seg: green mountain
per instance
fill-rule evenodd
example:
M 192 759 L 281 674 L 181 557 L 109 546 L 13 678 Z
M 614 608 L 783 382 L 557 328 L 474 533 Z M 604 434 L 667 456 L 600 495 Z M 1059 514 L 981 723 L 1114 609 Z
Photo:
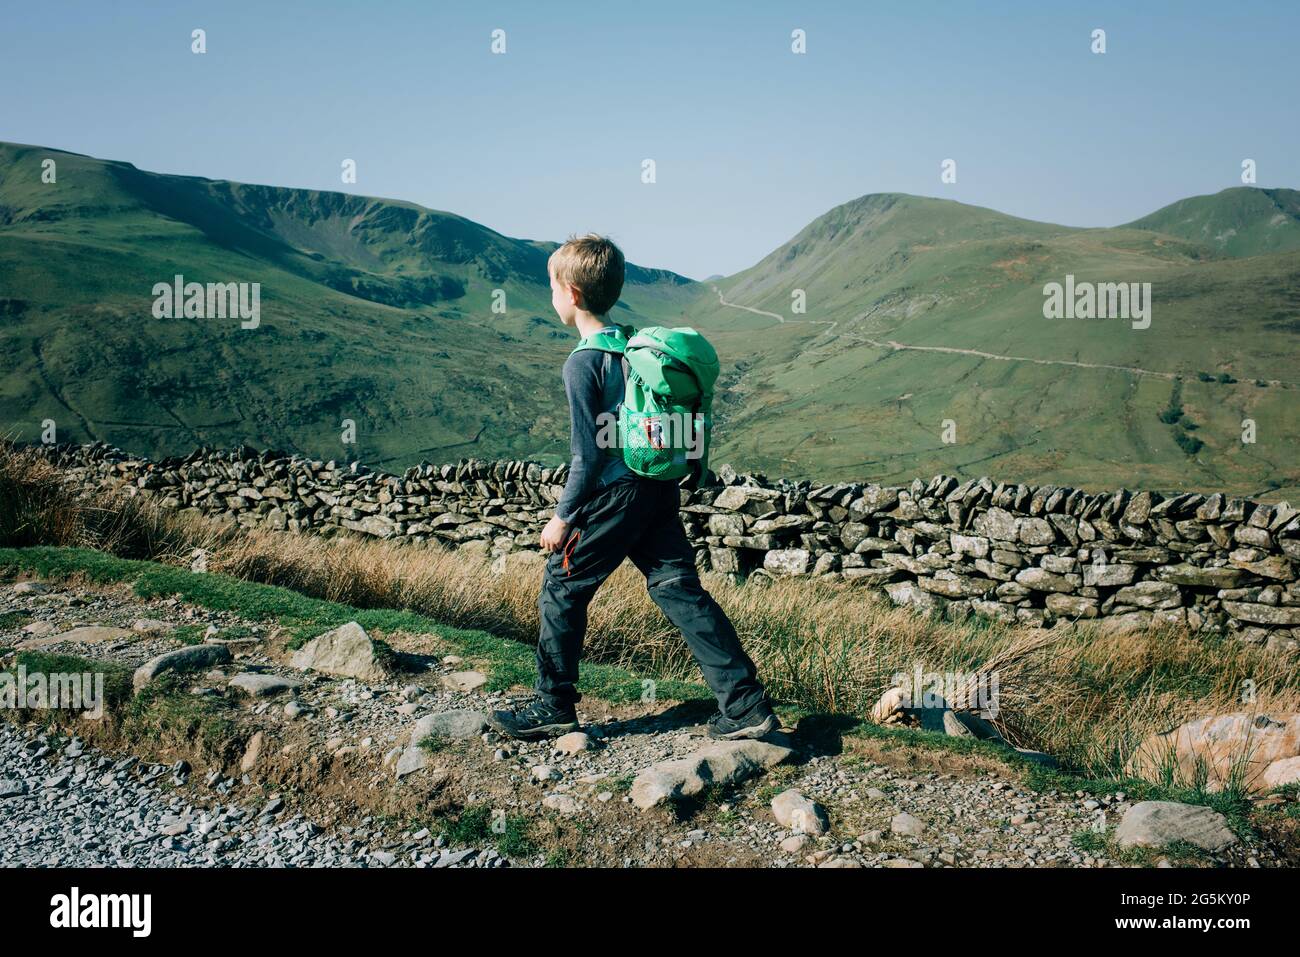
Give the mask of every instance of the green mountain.
M 729 379 L 717 454 L 775 474 L 858 477 L 899 482 L 937 472 L 1092 487 L 1214 488 L 1256 493 L 1300 487 L 1297 340 L 1300 324 L 1300 252 L 1285 251 L 1242 258 L 1195 239 L 1137 228 L 1081 229 L 1024 221 L 989 210 L 937 199 L 883 193 L 863 197 L 829 211 L 753 267 L 714 285 L 690 310 L 736 365 Z M 1124 319 L 1045 319 L 1045 285 L 1080 283 L 1151 283 L 1151 322 L 1146 329 Z M 1253 203 L 1262 222 L 1272 221 L 1277 196 Z M 1229 191 L 1200 205 L 1248 208 Z M 1259 234 L 1259 223 L 1242 219 L 1239 235 Z M 1246 419 L 1254 422 L 1254 443 L 1242 442 Z
M 423 457 L 558 456 L 567 448 L 567 417 L 558 369 L 573 341 L 552 314 L 545 262 L 555 244 L 509 238 L 459 216 L 406 203 L 338 193 L 258 186 L 142 172 L 131 165 L 31 146 L 0 144 L 0 419 L 0 431 L 35 440 L 45 419 L 54 420 L 60 440 L 102 439 L 145 454 L 177 453 L 202 443 L 226 445 L 245 441 L 320 456 L 404 465 Z M 178 275 L 198 283 L 260 283 L 261 323 L 245 330 L 237 319 L 155 318 L 153 287 Z M 675 291 L 690 281 L 670 272 L 630 266 L 619 320 L 644 323 L 665 315 Z M 356 445 L 341 443 L 345 419 L 355 423 Z M 42 183 L 42 162 L 55 160 L 55 183 Z
M 1181 200 L 1128 224 L 1128 228 L 1148 230 L 1188 240 L 1232 256 L 1252 256 L 1300 249 L 1300 192 L 1288 189 L 1264 189 L 1238 187 L 1224 190 L 1217 194 Z
M 714 460 L 777 475 L 895 482 L 937 473 L 1083 486 L 1220 489 L 1252 494 L 1300 491 L 1297 337 L 1300 332 L 1300 256 L 1294 191 L 1237 189 L 1182 201 L 1120 228 L 1080 229 L 1030 221 L 951 201 L 897 194 L 872 194 L 834 208 L 748 270 L 699 284 L 667 271 L 630 266 L 618 321 L 696 325 L 710 334 L 724 359 Z M 28 146 L 0 143 L 0 431 L 34 441 L 51 418 L 61 440 L 101 439 L 153 456 L 241 442 L 397 468 L 421 460 L 508 456 L 560 460 L 566 451 L 567 416 L 557 370 L 574 341 L 551 314 L 544 262 L 555 244 L 509 238 L 462 217 L 397 201 L 146 173 L 128 164 Z M 261 322 L 248 330 L 235 318 L 155 318 L 153 288 L 179 274 L 189 283 L 261 283 Z M 1045 288 L 1069 284 L 1150 284 L 1150 318 L 1044 318 Z M 341 443 L 345 419 L 356 423 L 356 444 Z M 46 159 L 57 162 L 57 182 L 41 182 Z

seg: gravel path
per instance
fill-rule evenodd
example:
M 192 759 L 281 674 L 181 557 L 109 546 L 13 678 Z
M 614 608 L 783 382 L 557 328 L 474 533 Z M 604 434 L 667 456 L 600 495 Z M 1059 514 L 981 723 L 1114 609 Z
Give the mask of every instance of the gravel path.
M 285 812 L 285 803 L 277 797 L 254 807 L 216 801 L 198 803 L 175 791 L 189 778 L 186 768 L 143 764 L 130 757 L 119 760 L 84 746 L 76 739 L 64 740 L 41 733 L 28 737 L 12 723 L 0 721 L 0 812 L 5 838 L 0 844 L 0 867 L 77 867 L 110 866 L 151 867 L 259 867 L 492 866 L 506 863 L 492 850 L 443 850 L 426 834 L 392 835 L 364 823 L 328 834 L 311 821 Z

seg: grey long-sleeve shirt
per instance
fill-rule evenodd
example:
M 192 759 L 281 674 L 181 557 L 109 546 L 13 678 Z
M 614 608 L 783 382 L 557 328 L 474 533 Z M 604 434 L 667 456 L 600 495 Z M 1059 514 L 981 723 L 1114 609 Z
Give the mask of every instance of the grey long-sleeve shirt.
M 598 446 L 597 438 L 603 424 L 602 413 L 615 414 L 624 396 L 624 384 L 621 363 L 617 355 L 599 350 L 587 349 L 570 354 L 563 367 L 563 379 L 570 409 L 571 427 L 571 464 L 566 484 L 555 514 L 564 521 L 571 521 L 575 511 L 602 487 L 630 472 L 620 456 L 612 456 L 607 449 Z

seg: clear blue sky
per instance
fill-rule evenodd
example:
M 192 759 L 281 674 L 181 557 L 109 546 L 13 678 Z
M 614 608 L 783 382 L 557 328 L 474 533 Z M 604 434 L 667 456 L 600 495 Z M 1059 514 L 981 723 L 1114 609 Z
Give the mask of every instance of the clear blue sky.
M 633 261 L 700 277 L 747 268 L 830 207 L 870 192 L 899 191 L 954 198 L 1026 217 L 1076 225 L 1114 225 L 1181 198 L 1238 185 L 1242 158 L 1257 160 L 1260 186 L 1300 186 L 1300 2 L 1137 2 L 1133 3 L 977 2 L 521 2 L 43 2 L 4 0 L 0 30 L 0 138 L 129 161 L 144 169 L 285 186 L 336 189 L 407 200 L 464 215 L 511 236 L 555 240 L 575 231 L 597 230 L 615 236 Z M 958 161 L 957 184 L 941 184 L 938 165 L 947 157 Z M 340 183 L 340 162 L 349 157 L 358 163 L 357 185 Z M 206 29 L 208 53 L 190 53 L 190 32 Z M 1092 29 L 1106 29 L 1108 53 L 1090 53 Z M 507 54 L 491 55 L 490 32 L 506 30 Z M 658 183 L 642 185 L 639 164 L 656 160 Z M 806 30 L 808 53 L 790 53 L 790 33 Z

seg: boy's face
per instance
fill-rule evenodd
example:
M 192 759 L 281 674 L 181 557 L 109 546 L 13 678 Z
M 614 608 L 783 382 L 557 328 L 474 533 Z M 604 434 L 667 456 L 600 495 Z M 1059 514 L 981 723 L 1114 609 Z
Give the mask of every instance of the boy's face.
M 563 325 L 572 327 L 576 321 L 576 316 L 580 303 L 580 295 L 576 287 L 562 282 L 555 276 L 554 272 L 548 269 L 552 294 L 552 306 Z

